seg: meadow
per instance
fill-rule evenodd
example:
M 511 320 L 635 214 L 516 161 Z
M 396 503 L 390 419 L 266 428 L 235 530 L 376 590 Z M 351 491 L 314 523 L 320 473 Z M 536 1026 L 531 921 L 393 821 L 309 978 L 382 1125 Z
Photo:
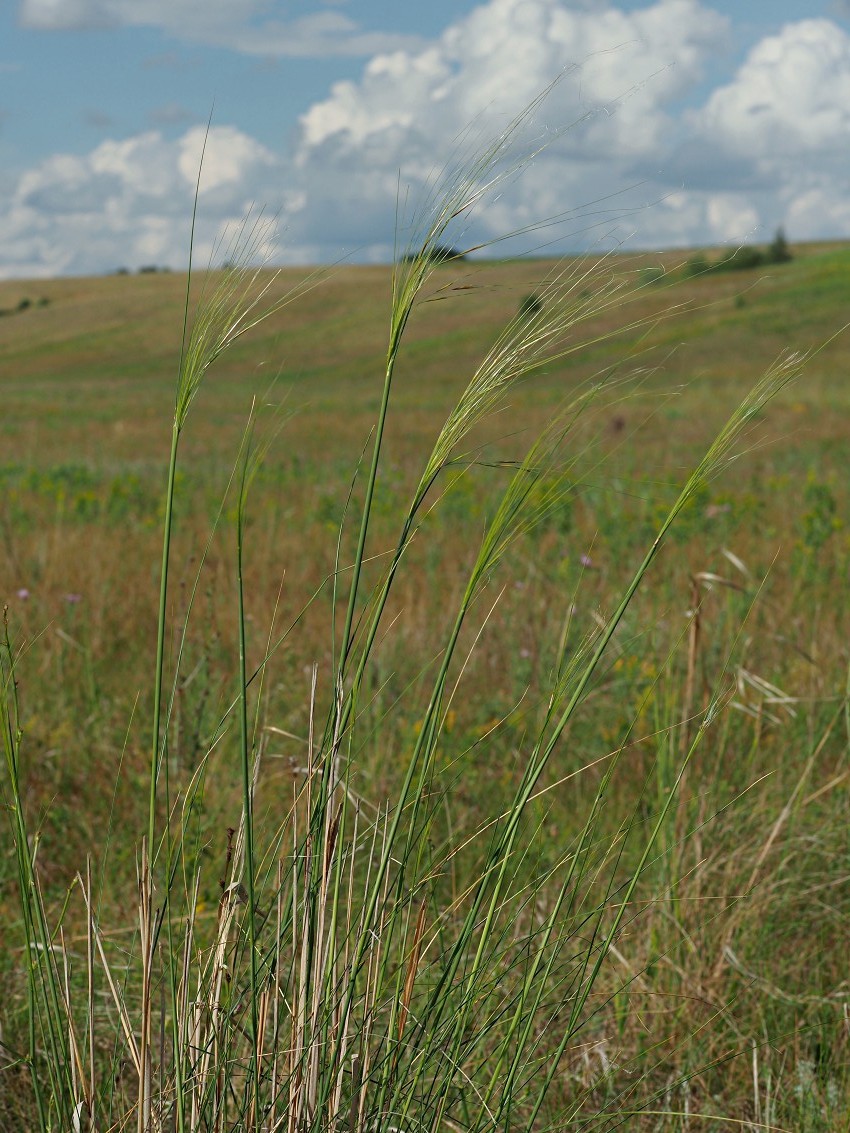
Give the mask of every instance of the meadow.
M 0 599 L 6 605 L 7 810 L 0 878 L 0 1128 L 317 1129 L 835 1130 L 850 1128 L 848 977 L 850 826 L 847 466 L 850 247 L 794 245 L 792 261 L 752 271 L 688 276 L 681 253 L 433 264 L 403 332 L 373 495 L 369 474 L 393 309 L 390 267 L 332 268 L 215 360 L 190 406 L 175 476 L 155 798 L 150 787 L 162 535 L 185 277 L 176 273 L 0 283 Z M 558 303 L 569 313 L 567 334 L 503 388 L 444 456 L 408 522 L 441 429 L 503 328 L 532 332 Z M 788 350 L 796 376 L 754 407 L 704 476 L 688 479 L 748 393 Z M 260 274 L 273 297 L 301 287 L 305 271 Z M 214 294 L 227 272 L 198 273 L 192 287 Z M 673 508 L 678 513 L 645 572 L 640 567 Z

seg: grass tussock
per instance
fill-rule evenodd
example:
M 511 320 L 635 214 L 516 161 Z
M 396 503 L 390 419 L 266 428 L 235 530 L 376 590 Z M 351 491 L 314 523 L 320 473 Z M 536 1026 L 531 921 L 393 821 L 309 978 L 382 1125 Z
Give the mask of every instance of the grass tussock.
M 73 865 L 55 847 L 61 776 L 37 745 L 97 747 L 111 729 L 101 665 L 109 627 L 70 622 L 81 595 L 66 594 L 65 622 L 42 641 L 4 615 L 1 709 L 10 854 L 8 1009 L 1 1017 L 0 1113 L 10 1129 L 371 1132 L 376 1130 L 841 1129 L 850 1111 L 843 1068 L 846 1040 L 840 942 L 848 924 L 840 863 L 849 720 L 845 684 L 831 685 L 811 643 L 796 644 L 793 692 L 765 668 L 764 642 L 791 638 L 788 610 L 771 592 L 771 579 L 726 547 L 717 569 L 687 568 L 685 592 L 644 597 L 665 549 L 702 521 L 715 486 L 750 457 L 766 410 L 801 373 L 802 355 L 784 352 L 691 457 L 689 471 L 659 486 L 630 530 L 599 501 L 577 556 L 564 556 L 610 467 L 615 499 L 627 498 L 617 465 L 624 414 L 664 415 L 647 350 L 672 316 L 696 317 L 689 299 L 659 311 L 613 262 L 563 262 L 535 285 L 533 307 L 519 304 L 399 473 L 394 411 L 405 404 L 406 348 L 424 301 L 447 296 L 468 264 L 444 262 L 457 224 L 518 165 L 512 155 L 520 119 L 492 146 L 433 188 L 415 236 L 393 270 L 382 385 L 367 449 L 342 498 L 304 508 L 283 584 L 264 557 L 265 537 L 281 523 L 273 452 L 294 425 L 261 402 L 252 409 L 225 491 L 208 516 L 190 511 L 178 456 L 213 366 L 282 312 L 277 278 L 253 266 L 268 234 L 260 221 L 246 225 L 194 308 L 188 290 L 164 502 L 154 510 L 162 534 L 158 617 L 138 612 L 155 649 L 143 707 L 152 713 L 147 745 L 132 714 L 115 746 L 123 764 L 104 798 L 92 784 L 93 827 L 69 812 L 66 837 L 85 849 Z M 814 480 L 795 569 L 820 596 L 831 594 L 818 563 L 833 536 L 837 504 L 827 484 Z M 590 372 L 561 387 L 532 432 L 488 435 L 516 394 L 590 356 Z M 34 720 L 25 702 L 39 648 L 74 690 L 75 730 Z M 801 961 L 793 979 L 770 974 L 788 946 Z M 619 559 L 603 571 L 607 524 Z M 6 530 L 9 561 L 23 561 L 15 532 Z M 306 511 L 324 546 L 313 558 Z

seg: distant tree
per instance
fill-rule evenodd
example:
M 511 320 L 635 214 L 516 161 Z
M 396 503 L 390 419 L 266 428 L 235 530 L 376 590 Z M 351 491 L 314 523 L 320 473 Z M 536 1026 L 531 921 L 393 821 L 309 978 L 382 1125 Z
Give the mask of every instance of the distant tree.
M 428 257 L 431 261 L 436 263 L 452 261 L 453 262 L 462 262 L 466 260 L 465 253 L 454 247 L 448 245 L 436 244 L 428 249 Z M 405 254 L 402 258 L 403 262 L 411 262 L 418 257 L 418 252 L 411 251 Z
M 523 298 L 519 307 L 519 316 L 524 319 L 530 319 L 542 312 L 544 305 L 543 301 L 540 296 L 535 293 L 530 293 Z
M 642 285 L 658 284 L 664 281 L 666 277 L 666 273 L 664 269 L 661 265 L 653 265 L 641 269 L 639 276 Z
M 771 263 L 782 263 L 790 261 L 793 257 L 789 245 L 782 227 L 780 226 L 776 231 L 774 238 L 767 251 L 767 261 Z
M 706 256 L 702 253 L 697 253 L 686 262 L 685 269 L 686 276 L 700 276 L 712 270 L 712 266 Z
M 766 260 L 765 253 L 753 246 L 746 245 L 735 249 L 723 256 L 714 267 L 718 270 L 746 270 L 758 267 L 764 264 Z

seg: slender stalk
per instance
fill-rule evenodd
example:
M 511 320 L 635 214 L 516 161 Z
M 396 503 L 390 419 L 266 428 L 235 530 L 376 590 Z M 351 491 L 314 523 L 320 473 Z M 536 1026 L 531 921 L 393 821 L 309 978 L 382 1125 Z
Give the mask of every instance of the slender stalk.
M 259 1095 L 260 1083 L 258 1044 L 259 1023 L 258 1012 L 257 927 L 256 922 L 254 831 L 253 806 L 253 772 L 251 764 L 248 717 L 248 695 L 244 590 L 244 549 L 245 495 L 249 478 L 249 464 L 252 456 L 250 431 L 248 432 L 236 519 L 236 547 L 238 622 L 238 674 L 240 765 L 242 788 L 242 808 L 244 828 L 244 883 L 247 896 L 247 921 L 248 927 L 250 1023 L 252 1080 L 254 1094 L 250 1109 L 257 1124 L 260 1119 Z
M 356 551 L 353 564 L 352 577 L 339 657 L 339 674 L 343 675 L 346 669 L 351 643 L 352 630 L 358 595 L 366 542 L 370 521 L 375 488 L 377 481 L 381 450 L 389 406 L 394 370 L 400 339 L 400 330 L 399 339 L 392 344 L 388 356 L 369 472 L 366 484 L 366 493 L 362 511 Z
M 168 467 L 160 576 L 160 586 L 157 625 L 157 641 L 154 674 L 154 697 L 150 768 L 148 833 L 147 843 L 152 862 L 156 855 L 155 842 L 157 785 L 164 741 L 161 737 L 162 695 L 163 691 L 164 657 L 167 617 L 168 580 L 178 448 L 180 430 L 176 420 L 173 427 Z

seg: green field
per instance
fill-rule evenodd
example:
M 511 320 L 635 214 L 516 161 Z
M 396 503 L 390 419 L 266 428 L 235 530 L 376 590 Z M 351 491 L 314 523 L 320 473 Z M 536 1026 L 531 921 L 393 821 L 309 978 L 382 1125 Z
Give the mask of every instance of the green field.
M 848 630 L 850 371 L 850 247 L 796 246 L 791 263 L 688 278 L 681 254 L 617 256 L 601 261 L 460 262 L 436 266 L 415 309 L 399 356 L 363 568 L 362 595 L 376 594 L 435 438 L 476 368 L 529 295 L 547 296 L 546 279 L 568 281 L 575 323 L 555 356 L 515 381 L 443 466 L 404 552 L 347 728 L 345 788 L 367 814 L 393 806 L 421 736 L 433 729 L 424 834 L 400 945 L 384 974 L 399 987 L 389 1026 L 402 1050 L 407 1012 L 415 1018 L 419 984 L 406 1000 L 405 972 L 429 989 L 447 964 L 441 936 L 464 905 L 498 816 L 510 810 L 561 669 L 588 656 L 692 469 L 751 387 L 788 350 L 807 356 L 800 375 L 750 420 L 724 467 L 692 492 L 588 680 L 525 809 L 509 889 L 516 906 L 465 1026 L 479 1035 L 446 1091 L 478 1097 L 503 1051 L 495 1000 L 524 985 L 535 934 L 557 903 L 559 868 L 579 859 L 551 968 L 552 997 L 541 999 L 523 1082 L 558 1059 L 544 1107 L 535 1111 L 525 1092 L 493 1123 L 504 1129 L 849 1130 L 850 730 Z M 132 973 L 130 940 L 139 933 L 137 868 L 149 817 L 150 730 L 164 500 L 186 278 L 176 274 L 0 283 L 0 587 L 17 681 L 22 799 L 4 793 L 10 818 L 0 865 L 0 1129 L 40 1129 L 34 1087 L 55 1040 L 27 1033 L 28 981 L 13 815 L 22 802 L 45 901 L 86 1015 L 87 917 L 76 878 L 90 858 L 103 938 Z M 253 807 L 264 900 L 273 903 L 281 824 L 302 805 L 306 736 L 334 714 L 334 683 L 385 366 L 391 302 L 389 267 L 342 267 L 330 271 L 225 353 L 206 376 L 186 422 L 177 474 L 165 658 L 166 690 L 175 690 L 166 730 L 170 804 L 158 797 L 157 824 L 191 830 L 198 956 L 209 953 L 244 795 L 239 771 L 237 565 L 239 446 L 256 398 L 256 436 L 269 443 L 244 505 L 246 672 L 264 671 L 247 689 L 252 758 L 263 754 Z M 489 566 L 462 628 L 434 725 L 427 709 L 448 632 L 498 503 L 534 437 L 590 383 L 600 387 L 541 477 L 546 512 Z M 93 995 L 91 1061 L 112 1067 L 98 1093 L 98 1129 L 119 1128 L 130 1109 L 114 1068 L 119 1019 L 102 975 Z M 492 1129 L 466 1099 L 432 1120 L 429 1095 L 392 1128 Z M 379 1116 L 405 1065 L 420 1090 L 415 1050 L 406 1049 L 380 1073 Z M 163 973 L 153 995 L 156 1035 L 171 1026 Z M 300 285 L 307 273 L 288 268 L 272 283 L 275 295 Z M 358 602 L 354 639 L 362 643 L 370 604 Z M 558 982 L 573 956 L 597 957 L 588 966 Z M 244 924 L 233 933 L 246 955 L 258 942 Z M 204 798 L 180 815 L 202 780 Z

